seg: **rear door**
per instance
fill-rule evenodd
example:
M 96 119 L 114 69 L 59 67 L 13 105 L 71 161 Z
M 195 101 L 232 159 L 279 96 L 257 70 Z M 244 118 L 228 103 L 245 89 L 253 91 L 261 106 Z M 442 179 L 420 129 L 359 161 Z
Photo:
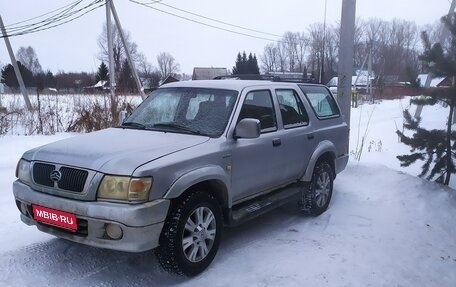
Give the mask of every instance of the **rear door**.
M 337 103 L 327 88 L 323 86 L 315 85 L 299 85 L 300 88 L 309 102 L 314 115 L 317 119 L 314 126 L 315 141 L 320 142 L 327 140 L 333 143 L 337 150 L 336 158 L 343 155 L 348 151 L 348 145 L 349 129 L 341 114 Z
M 275 94 L 280 111 L 279 116 L 281 124 L 278 136 L 281 140 L 282 146 L 280 162 L 281 163 L 280 170 L 285 181 L 294 181 L 301 177 L 305 171 L 311 156 L 317 145 L 313 131 L 313 122 L 309 118 L 308 107 L 306 108 L 303 101 L 297 89 L 291 88 L 279 88 L 275 90 Z

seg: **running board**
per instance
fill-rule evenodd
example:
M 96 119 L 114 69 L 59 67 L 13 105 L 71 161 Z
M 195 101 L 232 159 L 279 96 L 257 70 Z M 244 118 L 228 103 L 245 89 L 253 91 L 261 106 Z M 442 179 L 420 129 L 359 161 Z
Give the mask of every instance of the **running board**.
M 279 190 L 252 200 L 246 203 L 242 203 L 237 206 L 234 206 L 230 211 L 228 223 L 228 226 L 236 226 L 279 207 L 285 204 L 293 199 L 299 200 L 301 192 L 304 188 L 298 184 L 294 184 L 287 187 L 280 189 Z

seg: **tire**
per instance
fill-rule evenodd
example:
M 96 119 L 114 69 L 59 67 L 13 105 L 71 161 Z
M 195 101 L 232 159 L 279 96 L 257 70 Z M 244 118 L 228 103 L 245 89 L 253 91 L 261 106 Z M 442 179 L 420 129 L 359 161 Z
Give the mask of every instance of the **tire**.
M 321 214 L 326 211 L 329 205 L 332 195 L 333 190 L 334 174 L 333 170 L 330 164 L 326 161 L 318 162 L 314 169 L 311 181 L 306 192 L 305 199 L 307 207 L 305 210 L 307 213 L 313 216 L 317 216 Z
M 205 270 L 213 260 L 217 252 L 221 236 L 223 226 L 221 209 L 217 200 L 209 194 L 202 192 L 195 192 L 185 196 L 179 201 L 175 205 L 171 210 L 165 222 L 159 241 L 160 246 L 155 249 L 155 253 L 161 266 L 167 271 L 173 273 L 186 276 L 194 276 Z

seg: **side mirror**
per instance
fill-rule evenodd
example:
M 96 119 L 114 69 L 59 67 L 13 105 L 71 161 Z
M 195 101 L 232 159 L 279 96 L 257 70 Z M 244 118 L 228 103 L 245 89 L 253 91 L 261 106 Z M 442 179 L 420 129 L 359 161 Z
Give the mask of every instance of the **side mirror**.
M 119 114 L 119 118 L 118 116 L 119 121 L 119 125 L 123 125 L 122 124 L 125 120 L 127 117 L 128 116 L 127 111 L 123 110 L 125 111 L 120 111 Z
M 234 134 L 234 139 L 241 138 L 258 138 L 260 135 L 260 121 L 257 119 L 249 118 L 245 118 L 240 121 L 236 126 Z

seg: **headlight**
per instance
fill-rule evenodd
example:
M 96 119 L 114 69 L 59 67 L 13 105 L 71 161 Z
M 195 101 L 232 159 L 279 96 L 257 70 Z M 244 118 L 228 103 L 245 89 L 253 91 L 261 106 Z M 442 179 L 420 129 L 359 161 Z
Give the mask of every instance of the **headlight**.
M 115 176 L 105 175 L 98 189 L 98 198 L 109 199 L 121 200 L 136 201 L 144 201 L 148 199 L 150 190 L 152 185 L 152 177 L 138 178 L 133 178 L 125 176 Z
M 20 161 L 18 163 L 16 171 L 16 177 L 21 181 L 24 183 L 30 183 L 32 182 L 31 175 L 31 164 L 30 162 L 23 159 L 20 159 Z

